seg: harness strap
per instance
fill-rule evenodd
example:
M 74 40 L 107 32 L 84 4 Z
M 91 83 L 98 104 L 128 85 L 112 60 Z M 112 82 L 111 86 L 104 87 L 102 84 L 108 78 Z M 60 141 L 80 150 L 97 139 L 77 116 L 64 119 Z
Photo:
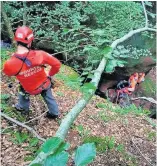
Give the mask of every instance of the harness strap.
M 17 76 L 21 71 L 25 62 L 30 51 L 30 49 L 27 54 L 24 58 L 19 57 L 18 55 L 14 54 L 15 57 L 23 62 L 20 69 L 14 76 Z
M 24 63 L 29 67 L 33 64 L 32 63 L 27 57 L 21 57 L 15 54 L 14 56 L 20 60 Z

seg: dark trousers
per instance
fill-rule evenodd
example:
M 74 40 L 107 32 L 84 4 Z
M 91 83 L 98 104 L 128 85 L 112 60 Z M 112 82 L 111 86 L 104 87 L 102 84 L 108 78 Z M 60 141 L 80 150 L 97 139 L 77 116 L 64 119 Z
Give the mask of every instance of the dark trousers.
M 46 103 L 48 107 L 49 111 L 50 114 L 53 115 L 58 115 L 59 113 L 58 106 L 55 99 L 54 98 L 52 94 L 51 87 L 50 87 L 47 89 L 42 91 L 41 94 L 41 95 Z M 29 110 L 30 104 L 30 100 L 29 95 L 26 94 L 20 91 L 19 94 L 19 98 L 18 103 L 14 106 L 16 106 L 16 108 L 25 110 L 27 113 Z

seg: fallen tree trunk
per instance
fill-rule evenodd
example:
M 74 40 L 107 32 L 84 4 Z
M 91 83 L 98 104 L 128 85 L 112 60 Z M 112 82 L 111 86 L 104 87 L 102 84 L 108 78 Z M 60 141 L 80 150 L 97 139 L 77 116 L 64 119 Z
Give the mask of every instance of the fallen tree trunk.
M 87 95 L 79 100 L 77 103 L 65 117 L 62 121 L 60 126 L 56 133 L 55 137 L 58 137 L 62 139 L 66 139 L 65 138 L 71 125 L 77 117 L 79 114 L 85 107 L 88 103 L 90 99 L 91 99 L 95 92 L 94 88 L 92 91 L 90 88 L 88 95 Z M 111 54 L 113 49 L 120 43 L 123 42 L 135 34 L 145 31 L 151 31 L 156 32 L 156 29 L 153 29 L 146 27 L 131 31 L 130 32 L 121 38 L 114 41 L 111 45 L 111 50 L 105 55 L 104 56 L 100 63 L 98 67 L 95 71 L 94 76 L 91 82 L 92 83 L 93 83 L 95 87 L 97 87 L 101 77 L 101 75 L 103 72 L 105 68 L 107 61 L 107 57 Z M 45 158 L 46 157 L 42 151 L 41 153 L 39 153 L 37 157 L 31 162 L 30 166 L 33 164 L 38 163 L 42 163 L 42 162 Z

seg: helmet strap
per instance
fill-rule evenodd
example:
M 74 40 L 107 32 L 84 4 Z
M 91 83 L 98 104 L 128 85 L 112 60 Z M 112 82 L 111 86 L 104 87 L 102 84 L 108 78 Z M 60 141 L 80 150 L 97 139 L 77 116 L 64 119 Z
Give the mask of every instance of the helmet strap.
M 28 44 L 17 41 L 17 45 L 20 45 L 28 49 L 29 51 L 31 48 L 32 47 L 28 47 Z

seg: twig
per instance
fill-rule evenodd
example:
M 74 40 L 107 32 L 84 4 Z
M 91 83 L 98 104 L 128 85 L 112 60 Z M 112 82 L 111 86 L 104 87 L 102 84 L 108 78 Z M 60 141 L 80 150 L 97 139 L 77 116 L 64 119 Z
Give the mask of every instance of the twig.
M 145 5 L 143 0 L 142 3 L 142 4 L 145 16 L 145 27 L 148 27 L 148 16 L 147 15 Z
M 39 116 L 32 119 L 23 123 L 23 124 L 27 124 L 42 117 L 42 116 L 48 112 L 49 111 L 45 111 L 44 113 Z M 16 125 L 10 126 L 1 131 L 2 134 L 5 130 L 16 127 L 18 125 L 14 124 Z
M 25 124 L 29 123 L 40 118 L 48 112 L 49 111 L 45 111 L 45 112 L 41 114 L 41 115 L 30 120 L 26 122 L 23 123 Z
M 155 104 L 157 104 L 157 101 L 150 97 L 146 98 L 148 97 L 139 97 L 135 98 L 131 98 L 131 100 L 135 100 L 142 99 L 147 100 Z
M 25 128 L 31 132 L 40 140 L 44 142 L 45 142 L 45 139 L 40 137 L 33 128 L 30 127 L 12 118 L 1 112 L 0 111 L 0 116 L 2 116 L 8 120 L 14 123 L 15 123 L 20 126 Z

